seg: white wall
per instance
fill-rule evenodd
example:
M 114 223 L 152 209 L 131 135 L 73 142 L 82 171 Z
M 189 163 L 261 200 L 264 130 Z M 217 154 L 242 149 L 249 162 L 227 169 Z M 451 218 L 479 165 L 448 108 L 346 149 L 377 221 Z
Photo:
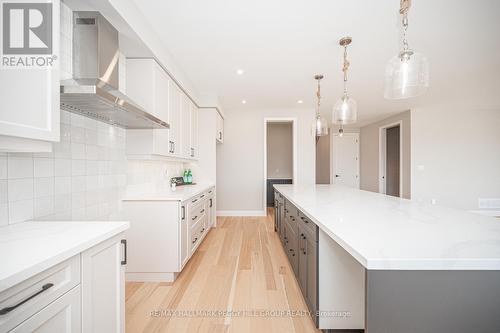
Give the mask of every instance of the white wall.
M 293 127 L 291 122 L 287 123 L 268 123 L 267 128 L 267 179 L 293 179 Z
M 297 117 L 297 184 L 315 184 L 315 139 L 311 131 L 311 127 L 314 120 L 314 110 L 279 109 L 275 110 L 260 110 L 246 109 L 244 110 L 226 110 L 224 122 L 225 138 L 224 144 L 217 146 L 217 211 L 238 211 L 260 213 L 264 211 L 263 203 L 264 161 L 264 117 Z
M 434 198 L 438 204 L 469 210 L 478 208 L 478 198 L 500 198 L 500 109 L 483 110 L 465 107 L 460 105 L 436 105 L 427 107 L 412 109 L 411 118 L 412 154 L 411 158 L 412 172 L 412 199 L 417 201 L 430 202 Z

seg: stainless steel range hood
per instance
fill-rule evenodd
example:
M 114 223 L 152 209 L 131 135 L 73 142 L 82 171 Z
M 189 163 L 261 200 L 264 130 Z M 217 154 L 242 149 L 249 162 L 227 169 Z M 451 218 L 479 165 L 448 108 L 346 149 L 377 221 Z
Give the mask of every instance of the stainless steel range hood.
M 61 81 L 60 94 L 60 100 L 61 108 L 67 111 L 80 114 L 97 120 L 128 129 L 162 129 L 169 128 L 169 124 L 152 115 L 118 91 L 119 59 L 119 51 L 118 32 L 99 12 L 73 12 L 73 79 Z

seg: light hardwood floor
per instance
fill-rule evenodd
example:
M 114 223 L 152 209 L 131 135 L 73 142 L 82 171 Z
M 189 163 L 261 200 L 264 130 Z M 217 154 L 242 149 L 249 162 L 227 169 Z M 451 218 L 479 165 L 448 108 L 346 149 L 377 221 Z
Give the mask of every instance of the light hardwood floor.
M 193 332 L 233 332 L 237 333 L 252 332 L 266 333 L 271 332 L 321 332 L 316 329 L 310 317 L 304 316 L 277 315 L 278 311 L 297 310 L 307 310 L 297 282 L 273 226 L 273 212 L 271 209 L 267 217 L 218 217 L 218 227 L 212 229 L 177 279 L 173 284 L 159 283 L 126 283 L 126 333 L 145 332 L 166 332 L 170 333 Z M 238 312 L 241 316 L 227 316 L 223 313 L 212 316 L 197 316 L 196 310 L 203 311 L 219 310 L 224 311 L 259 311 L 253 313 L 260 314 L 265 310 L 273 311 L 270 316 L 251 315 L 245 316 Z M 171 316 L 165 312 L 172 310 L 186 310 L 189 312 Z M 152 315 L 154 310 L 161 310 Z

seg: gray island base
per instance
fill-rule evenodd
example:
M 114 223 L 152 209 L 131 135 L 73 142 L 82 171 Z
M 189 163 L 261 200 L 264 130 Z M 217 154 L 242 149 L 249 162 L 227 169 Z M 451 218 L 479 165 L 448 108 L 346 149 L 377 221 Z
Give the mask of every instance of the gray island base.
M 309 310 L 316 315 L 313 319 L 317 327 L 324 332 L 349 333 L 500 333 L 500 224 L 498 220 L 438 206 L 425 205 L 402 199 L 335 185 L 300 186 L 292 185 L 275 185 L 275 230 L 280 238 Z

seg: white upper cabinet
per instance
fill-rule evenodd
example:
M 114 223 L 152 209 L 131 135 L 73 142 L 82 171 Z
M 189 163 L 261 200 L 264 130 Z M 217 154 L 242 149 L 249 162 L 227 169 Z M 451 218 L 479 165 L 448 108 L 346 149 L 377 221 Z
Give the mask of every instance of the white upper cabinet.
M 217 118 L 216 125 L 216 138 L 217 142 L 222 143 L 224 142 L 224 120 L 218 111 L 216 114 Z
M 188 158 L 192 158 L 191 134 L 191 127 L 192 123 L 191 119 L 192 113 L 192 109 L 191 104 L 189 99 L 186 95 L 182 95 L 181 102 L 182 127 L 182 153 L 184 157 Z
M 53 42 L 51 46 L 50 54 L 30 54 L 30 43 L 26 37 L 21 42 L 26 52 L 20 51 L 15 54 L 6 54 L 7 50 L 3 50 L 5 59 L 11 59 L 10 63 L 5 61 L 0 66 L 0 151 L 51 151 L 51 142 L 59 141 L 59 120 L 60 116 L 59 93 L 59 78 L 60 74 L 59 63 L 59 2 L 55 1 L 52 8 L 53 12 L 52 28 L 54 32 L 52 38 Z M 25 59 L 36 59 L 36 65 L 28 64 Z M 18 33 L 21 37 L 23 32 Z M 45 141 L 42 145 L 40 141 Z
M 182 131 L 181 124 L 181 101 L 182 93 L 176 84 L 172 82 L 169 86 L 169 107 L 170 123 L 169 139 L 171 147 L 171 155 L 178 157 L 182 157 L 181 135 Z
M 147 112 L 164 121 L 170 123 L 169 87 L 171 83 L 170 79 L 163 69 L 158 65 L 154 59 L 127 59 L 126 64 L 126 77 L 127 75 L 126 89 L 127 95 Z M 160 155 L 167 156 L 171 154 L 172 148 L 170 141 L 170 129 L 147 129 L 143 130 L 127 130 L 127 153 L 137 155 Z
M 199 155 L 198 148 L 198 109 L 196 105 L 194 103 L 190 102 L 191 114 L 191 125 L 190 129 L 191 131 L 190 135 L 191 143 L 191 157 L 195 159 L 197 159 Z

